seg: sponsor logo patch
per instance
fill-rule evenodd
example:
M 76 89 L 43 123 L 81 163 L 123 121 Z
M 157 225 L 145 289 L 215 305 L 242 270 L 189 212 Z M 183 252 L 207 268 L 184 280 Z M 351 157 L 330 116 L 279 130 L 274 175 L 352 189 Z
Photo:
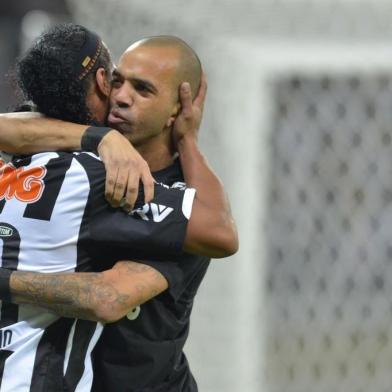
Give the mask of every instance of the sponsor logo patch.
M 5 226 L 0 226 L 0 237 L 9 237 L 13 235 L 13 229 Z
M 42 195 L 45 185 L 42 179 L 46 174 L 46 168 L 41 166 L 29 168 L 27 169 L 23 167 L 19 168 L 15 168 L 11 163 L 6 164 L 0 160 L 0 200 L 6 199 L 7 200 L 14 198 L 22 202 L 31 203 L 38 201 Z
M 148 221 L 152 219 L 153 221 L 158 223 L 163 221 L 174 209 L 172 207 L 168 207 L 160 204 L 152 203 L 147 203 L 149 204 L 145 204 L 142 208 L 138 209 L 132 211 L 132 214 L 136 214 L 142 219 Z

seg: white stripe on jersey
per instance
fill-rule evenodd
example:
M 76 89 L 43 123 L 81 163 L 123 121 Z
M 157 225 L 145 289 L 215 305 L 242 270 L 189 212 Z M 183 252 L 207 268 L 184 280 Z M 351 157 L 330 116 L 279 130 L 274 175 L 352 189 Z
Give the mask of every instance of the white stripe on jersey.
M 1 329 L 1 331 L 11 331 L 13 342 L 9 345 L 3 348 L 13 352 L 7 359 L 5 365 L 1 385 L 1 391 L 8 392 L 12 391 L 19 392 L 29 392 L 31 379 L 33 372 L 36 350 L 42 336 L 46 327 L 58 319 L 59 317 L 53 314 L 41 313 L 37 317 L 37 307 L 32 313 L 36 316 L 29 319 L 35 325 L 25 321 Z M 20 311 L 25 311 L 25 306 L 20 306 Z M 41 312 L 45 312 L 43 309 Z M 33 310 L 32 307 L 28 306 Z
M 85 358 L 85 363 L 84 361 L 85 369 L 83 375 L 78 384 L 74 392 L 83 392 L 90 391 L 92 384 L 93 376 L 93 372 L 92 361 L 90 360 L 92 351 L 98 340 L 101 334 L 103 329 L 103 325 L 97 322 L 97 326 L 94 334 L 89 344 Z
M 6 347 L 7 350 L 14 351 L 12 355 L 6 360 L 1 385 L 1 391 L 8 392 L 14 391 L 17 392 L 30 392 L 30 385 L 35 357 L 35 355 L 39 341 L 44 332 L 44 328 L 38 328 L 34 331 L 30 331 L 26 333 L 26 338 L 21 341 L 19 340 L 17 344 Z M 23 333 L 23 331 L 26 327 L 25 322 L 22 326 L 13 326 L 13 331 Z
M 25 271 L 56 272 L 73 272 L 77 264 L 77 245 L 80 228 L 90 189 L 89 181 L 84 169 L 74 158 L 66 174 L 52 212 L 51 220 L 42 220 L 23 217 L 27 204 L 12 196 L 5 204 L 0 216 L 0 221 L 13 226 L 19 232 L 20 240 L 20 248 L 17 269 Z M 20 392 L 29 392 L 37 347 L 46 328 L 60 318 L 56 315 L 39 307 L 20 305 L 18 313 L 18 322 L 0 329 L 1 334 L 12 334 L 11 342 L 0 348 L 13 352 L 5 361 L 0 391 L 5 392 L 15 391 Z M 87 385 L 92 382 L 92 374 L 90 353 L 102 330 L 100 324 L 96 329 L 90 344 L 86 361 L 86 369 L 83 378 L 83 385 Z M 33 155 L 31 163 L 27 166 L 23 166 L 24 170 L 39 166 L 45 166 L 51 159 L 60 157 L 55 153 L 44 153 Z M 68 341 L 70 351 L 72 345 L 72 339 Z M 3 258 L 3 245 L 0 249 Z
M 74 161 L 67 173 L 53 211 L 51 221 L 43 221 L 22 217 L 27 204 L 13 198 L 6 203 L 0 216 L 0 220 L 11 224 L 18 229 L 21 239 L 18 270 L 48 272 L 72 272 L 76 266 L 76 245 L 81 223 L 89 192 L 89 184 L 87 175 L 80 175 L 82 169 L 78 162 Z M 36 154 L 33 160 L 27 168 L 44 165 L 51 159 L 58 157 L 58 153 Z
M 75 330 L 75 322 L 74 322 L 68 338 L 67 345 L 65 353 L 63 368 L 63 372 L 65 375 L 66 371 L 67 367 L 68 367 L 69 359 L 72 347 L 72 341 L 74 336 Z
M 182 211 L 185 217 L 189 220 L 191 215 L 192 207 L 196 191 L 195 189 L 191 188 L 187 188 L 185 191 L 185 193 L 182 206 Z

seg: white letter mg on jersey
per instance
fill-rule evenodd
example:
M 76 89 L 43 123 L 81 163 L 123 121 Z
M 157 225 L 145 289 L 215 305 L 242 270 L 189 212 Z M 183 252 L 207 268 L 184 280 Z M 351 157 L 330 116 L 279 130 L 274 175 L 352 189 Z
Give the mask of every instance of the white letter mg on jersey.
M 152 218 L 154 222 L 158 223 L 164 220 L 173 210 L 173 208 L 162 205 L 161 204 L 149 203 L 150 204 L 146 204 L 140 209 L 133 210 L 132 213 L 136 213 L 144 220 L 148 221 Z

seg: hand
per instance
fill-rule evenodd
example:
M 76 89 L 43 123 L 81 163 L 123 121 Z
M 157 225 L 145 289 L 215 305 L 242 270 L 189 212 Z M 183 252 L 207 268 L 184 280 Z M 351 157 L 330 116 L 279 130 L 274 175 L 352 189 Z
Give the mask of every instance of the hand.
M 126 211 L 130 212 L 133 208 L 138 195 L 139 181 L 140 179 L 144 186 L 145 203 L 150 202 L 154 195 L 154 181 L 147 163 L 135 149 L 127 139 L 117 131 L 113 130 L 104 136 L 98 147 L 98 152 L 106 168 L 106 173 L 105 196 L 108 202 L 114 207 L 122 206 Z
M 198 131 L 201 123 L 205 99 L 207 91 L 207 84 L 204 72 L 202 75 L 201 82 L 198 94 L 192 102 L 192 94 L 190 86 L 188 82 L 182 83 L 180 87 L 180 94 L 181 110 L 176 119 L 173 125 L 173 129 L 172 136 L 174 144 L 177 147 L 178 142 L 185 136 L 197 139 L 198 135 Z

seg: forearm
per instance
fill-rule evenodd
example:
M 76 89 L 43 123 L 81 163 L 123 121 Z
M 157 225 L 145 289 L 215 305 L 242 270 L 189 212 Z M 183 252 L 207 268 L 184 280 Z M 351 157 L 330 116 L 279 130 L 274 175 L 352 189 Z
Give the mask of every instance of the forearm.
M 122 293 L 112 284 L 108 283 L 104 273 L 83 273 L 61 274 L 48 274 L 17 271 L 11 274 L 10 285 L 12 302 L 19 304 L 26 304 L 37 305 L 45 308 L 65 317 L 78 318 L 97 321 L 108 321 L 103 314 L 105 309 L 110 312 L 123 303 L 129 300 L 128 296 Z
M 11 275 L 10 282 L 11 302 L 18 304 L 25 304 L 36 305 L 50 310 L 64 317 L 78 318 L 108 323 L 116 321 L 123 317 L 132 309 L 157 295 L 168 287 L 167 281 L 159 272 L 147 265 L 130 261 L 119 261 L 109 270 L 98 273 L 61 273 L 47 274 L 32 272 L 14 271 Z
M 25 154 L 46 151 L 65 151 L 80 150 L 82 136 L 87 127 L 86 125 L 75 124 L 66 122 L 59 120 L 46 118 L 37 113 L 32 113 L 16 113 L 0 114 L 0 150 L 16 154 Z
M 206 159 L 199 149 L 196 139 L 192 137 L 183 137 L 178 144 L 178 150 L 182 168 L 187 186 L 197 189 L 195 204 L 192 214 L 189 230 L 193 230 L 194 226 L 199 224 L 206 230 L 210 230 L 211 234 L 211 240 L 206 235 L 206 241 L 198 242 L 186 245 L 186 250 L 196 253 L 212 253 L 214 257 L 224 257 L 236 252 L 238 248 L 238 240 L 236 228 L 231 212 L 230 205 L 222 183 L 211 168 Z M 201 218 L 208 221 L 201 222 Z
M 215 174 L 202 153 L 199 148 L 196 140 L 191 137 L 183 137 L 178 143 L 178 150 L 185 181 L 188 187 L 191 187 L 197 189 L 197 200 L 207 206 L 220 208 L 223 212 L 221 217 L 227 220 L 229 208 L 227 198 L 226 198 L 223 186 L 219 178 Z

